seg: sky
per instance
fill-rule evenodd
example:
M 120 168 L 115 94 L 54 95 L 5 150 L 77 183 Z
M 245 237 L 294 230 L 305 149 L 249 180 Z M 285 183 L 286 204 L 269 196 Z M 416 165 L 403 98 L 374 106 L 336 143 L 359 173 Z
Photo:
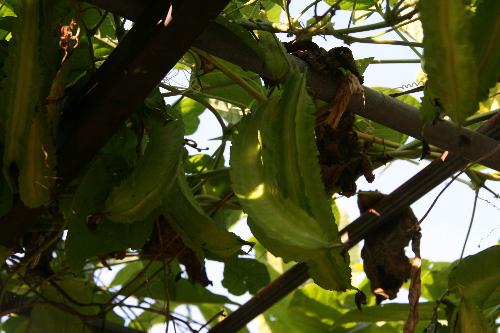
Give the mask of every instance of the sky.
M 475 192 L 467 185 L 456 180 L 442 195 L 422 225 L 421 253 L 423 258 L 435 261 L 453 261 L 459 259 L 471 218 Z M 480 190 L 475 216 L 465 251 L 465 256 L 473 254 L 497 243 L 500 238 L 500 203 L 488 191 Z M 420 70 L 420 64 L 371 64 L 364 74 L 366 86 L 371 87 L 377 86 L 395 88 L 414 83 Z M 377 190 L 388 194 L 428 164 L 427 160 L 416 164 L 406 161 L 397 161 L 376 170 L 376 180 L 370 185 L 361 177 L 357 184 L 359 190 Z M 375 57 L 375 59 L 418 59 L 414 52 L 407 47 L 369 44 L 354 44 L 349 46 L 355 58 Z M 198 143 L 199 147 L 210 148 L 205 153 L 210 154 L 218 147 L 219 141 L 211 139 L 221 135 L 220 127 L 214 117 L 208 112 L 201 114 L 199 131 L 188 137 Z M 443 183 L 411 206 L 415 214 L 420 219 L 428 209 L 446 183 Z M 221 285 L 223 264 L 208 262 L 207 267 L 209 278 L 214 284 L 210 289 L 216 293 L 227 294 L 227 292 Z M 343 222 L 352 221 L 359 216 L 355 197 L 338 199 L 337 203 L 343 215 Z M 343 45 L 342 41 L 330 37 L 326 39 L 317 37 L 313 40 L 326 49 Z M 336 27 L 346 28 L 350 13 L 341 11 L 336 14 L 334 21 Z M 233 231 L 246 239 L 251 235 L 243 220 Z M 303 7 L 306 2 L 294 0 L 292 4 L 292 13 Z M 378 23 L 382 18 L 374 15 L 362 24 Z M 488 186 L 498 194 L 500 191 L 500 184 L 489 182 Z M 172 76 L 171 80 L 177 84 L 185 82 L 185 78 Z M 400 39 L 396 34 L 392 33 L 380 37 L 384 39 Z M 242 303 L 249 298 L 249 294 L 232 299 Z M 406 302 L 406 297 L 403 293 L 395 301 Z M 153 332 L 164 332 L 164 326 L 159 325 Z M 255 324 L 250 324 L 251 332 L 257 332 Z M 228 151 L 225 160 L 229 160 Z M 414 97 L 420 98 L 421 94 Z M 464 175 L 461 179 L 467 179 Z M 363 34 L 357 36 L 362 38 Z

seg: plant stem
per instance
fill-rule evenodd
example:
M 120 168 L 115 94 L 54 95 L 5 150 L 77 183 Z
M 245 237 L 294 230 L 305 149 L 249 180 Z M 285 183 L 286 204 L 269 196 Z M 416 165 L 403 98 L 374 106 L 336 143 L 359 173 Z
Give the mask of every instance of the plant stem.
M 407 38 L 400 32 L 398 28 L 395 27 L 396 23 L 394 22 L 388 22 L 387 18 L 384 14 L 379 5 L 376 3 L 375 5 L 377 9 L 377 12 L 381 15 L 385 22 L 387 22 L 389 26 L 393 27 L 394 30 L 398 35 L 404 42 L 408 43 L 408 45 L 416 55 L 420 58 L 422 58 L 422 54 L 414 47 L 418 45 L 416 45 L 411 42 L 409 42 Z M 415 11 L 413 11 L 409 13 L 413 13 L 412 16 L 414 15 Z M 419 46 L 422 47 L 422 43 L 417 43 L 421 45 Z
M 347 44 L 356 43 L 365 43 L 376 44 L 391 45 L 395 45 L 413 47 L 423 47 L 422 43 L 405 41 L 393 40 L 377 40 L 370 38 L 360 38 L 347 35 L 339 34 L 334 34 L 335 37 L 342 40 Z
M 257 100 L 262 102 L 268 99 L 255 89 L 243 79 L 238 75 L 231 70 L 226 66 L 220 60 L 206 52 L 200 49 L 193 47 L 193 48 L 198 54 L 204 58 L 209 61 L 229 78 L 244 89 L 246 92 Z
M 474 200 L 472 213 L 470 222 L 468 228 L 466 236 L 462 249 L 459 261 L 461 262 L 462 261 L 466 246 L 467 243 L 469 238 L 470 233 L 474 219 L 477 206 L 478 195 L 479 193 L 479 187 L 477 190 L 476 188 Z
M 229 172 L 230 168 L 220 168 L 218 169 L 212 170 L 208 170 L 200 173 L 186 176 L 189 179 L 196 179 L 203 178 L 201 179 L 209 178 L 217 176 L 224 174 L 226 174 Z
M 386 64 L 405 63 L 419 63 L 422 61 L 419 59 L 383 59 L 379 60 L 372 60 L 370 64 Z
M 360 139 L 367 141 L 369 141 L 383 145 L 389 147 L 394 148 L 396 149 L 401 147 L 401 144 L 397 143 L 393 141 L 381 138 L 365 133 L 359 131 L 355 131 Z
M 281 23 L 249 20 L 247 19 L 238 19 L 234 22 L 250 30 L 261 30 L 276 33 L 281 33 L 300 34 L 302 30 L 294 30 L 289 24 Z M 392 26 L 387 21 L 383 21 L 377 23 L 347 28 L 339 29 L 323 28 L 314 30 L 314 33 L 318 35 L 334 35 L 340 34 L 344 35 L 354 33 L 370 31 L 385 28 Z M 391 24 L 397 24 L 407 19 L 411 19 L 416 13 L 416 10 L 402 16 L 393 22 Z

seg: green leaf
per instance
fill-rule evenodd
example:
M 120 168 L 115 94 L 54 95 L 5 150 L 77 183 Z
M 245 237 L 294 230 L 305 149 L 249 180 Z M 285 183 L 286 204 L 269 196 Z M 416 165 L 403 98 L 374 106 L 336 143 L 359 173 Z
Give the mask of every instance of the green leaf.
M 357 68 L 360 74 L 363 75 L 367 68 L 372 62 L 374 59 L 374 57 L 368 57 L 366 58 L 358 59 L 354 60 L 356 61 Z
M 216 294 L 201 286 L 197 284 L 193 284 L 193 282 L 185 279 L 181 279 L 175 283 L 175 287 L 172 293 L 171 292 L 172 301 L 179 303 L 186 303 L 193 304 L 200 303 L 223 304 L 229 304 L 234 303 L 225 296 Z
M 282 8 L 283 4 L 283 2 L 278 0 L 264 0 L 263 3 L 266 14 L 266 17 L 269 21 L 274 22 L 280 22 L 281 13 L 283 12 Z
M 448 288 L 448 277 L 452 264 L 447 262 L 431 262 L 423 259 L 422 264 L 421 280 L 422 290 L 422 297 L 431 300 L 436 300 L 440 298 Z
M 354 7 L 355 9 L 356 10 L 366 10 L 374 6 L 374 0 L 344 0 L 340 2 L 340 9 L 345 10 L 353 10 Z M 332 5 L 337 1 L 333 0 L 326 0 L 324 1 L 330 5 Z
M 194 100 L 189 98 L 183 97 L 180 101 L 176 103 L 174 107 L 182 116 L 183 121 L 185 128 L 185 135 L 190 135 L 194 133 L 197 129 L 199 125 L 199 117 L 201 113 L 205 110 L 205 106 L 199 103 Z
M 29 332 L 29 327 L 28 329 L 29 321 L 26 317 L 16 316 L 10 316 L 6 321 L 1 324 L 1 329 L 6 333 L 25 333 Z
M 133 172 L 117 187 L 113 189 L 105 204 L 105 211 L 106 217 L 115 222 L 124 223 L 131 223 L 145 219 L 152 212 L 160 206 L 164 195 L 173 183 L 178 168 L 184 140 L 182 121 L 178 119 L 165 123 L 150 116 L 148 120 L 149 141 L 144 154 L 139 160 Z
M 376 13 L 375 0 L 342 0 L 338 5 L 341 10 L 353 11 L 351 15 L 354 23 L 359 23 L 370 17 L 374 13 Z M 323 0 L 329 5 L 333 5 L 337 1 L 331 0 Z
M 114 49 L 118 42 L 115 33 L 115 27 L 113 19 L 113 14 L 106 11 L 102 11 L 100 8 L 86 4 L 82 4 L 81 9 L 82 15 L 81 19 L 86 27 L 93 30 L 99 23 L 99 26 L 95 34 L 91 40 L 92 42 L 94 58 L 100 60 L 109 56 L 109 55 Z
M 314 136 L 314 117 L 312 113 L 312 104 L 305 90 L 305 79 L 302 74 L 292 74 L 284 89 L 283 94 L 275 93 L 250 116 L 245 119 L 239 128 L 239 134 L 233 142 L 231 153 L 231 177 L 234 191 L 242 206 L 249 216 L 248 222 L 253 234 L 269 251 L 285 260 L 305 261 L 309 266 L 311 275 L 318 284 L 328 289 L 344 289 L 350 286 L 348 267 L 338 248 L 340 242 L 329 203 L 320 179 L 318 159 Z
M 184 165 L 185 167 L 185 172 L 191 174 L 197 174 L 210 168 L 210 163 L 211 165 L 212 160 L 209 155 L 203 154 L 197 154 L 188 157 L 187 160 Z
M 114 186 L 118 185 L 129 172 L 129 162 L 135 154 L 136 139 L 131 130 L 125 128 L 116 134 L 101 151 L 81 180 L 76 192 L 72 197 L 60 202 L 61 209 L 68 222 L 68 236 L 65 243 L 66 255 L 69 264 L 74 271 L 80 269 L 85 259 L 100 255 L 105 255 L 115 251 L 124 250 L 131 247 L 140 248 L 152 231 L 152 220 L 126 225 L 111 222 L 103 217 L 102 212 L 106 199 Z
M 363 117 L 356 116 L 356 121 L 355 125 L 356 129 L 364 133 L 369 134 L 373 136 L 391 141 L 397 143 L 402 144 L 407 141 L 408 136 L 400 132 L 382 125 L 378 123 Z M 405 103 L 418 108 L 421 106 L 417 99 L 410 95 L 404 95 L 402 96 L 398 96 L 397 99 Z M 379 87 L 374 87 L 374 89 L 382 93 L 387 95 L 400 92 L 400 90 L 391 88 Z M 374 148 L 384 151 L 385 147 L 383 145 L 373 144 Z
M 23 2 L 16 27 L 13 32 L 14 36 L 6 65 L 8 78 L 2 81 L 0 113 L 4 122 L 4 134 L 3 173 L 9 185 L 13 190 L 17 189 L 15 176 L 21 165 L 24 155 L 24 147 L 36 104 L 39 97 L 37 89 L 41 79 L 40 74 L 38 39 L 39 41 L 40 5 L 39 1 L 31 0 Z
M 163 268 L 164 262 L 154 262 L 150 264 L 142 262 L 134 263 L 133 269 L 126 273 L 128 276 L 130 272 L 130 278 L 120 285 L 128 285 L 124 292 L 133 291 L 133 295 L 140 297 L 149 297 L 155 299 L 164 300 L 168 299 L 172 302 L 181 304 L 186 303 L 192 304 L 201 303 L 221 304 L 232 303 L 227 297 L 213 293 L 201 286 L 183 278 L 179 279 L 175 277 L 181 272 L 177 265 L 170 264 L 168 268 Z
M 225 262 L 224 271 L 224 279 L 222 280 L 222 284 L 232 295 L 241 295 L 247 292 L 254 294 L 258 292 L 263 287 L 267 285 L 270 281 L 270 277 L 265 265 L 254 259 L 246 258 L 234 258 Z
M 2 16 L 4 17 L 0 17 L 0 29 L 7 31 L 12 31 L 17 23 L 17 18 L 13 16 Z
M 485 333 L 492 333 L 497 332 L 494 321 L 489 322 L 481 310 L 478 305 L 466 298 L 463 298 L 460 303 L 458 310 L 458 327 L 454 322 L 451 326 L 453 327 L 452 332 L 469 333 L 474 333 L 478 332 Z
M 219 198 L 219 200 L 231 193 L 232 191 L 229 172 L 219 172 L 218 174 L 214 175 L 206 180 L 203 184 L 201 191 L 204 194 Z M 217 149 L 220 149 L 218 153 L 220 153 L 219 157 L 215 157 L 211 162 L 212 170 L 217 170 L 223 167 L 225 162 L 223 155 L 224 149 L 224 143 Z
M 249 94 L 246 90 L 232 80 L 225 74 L 217 69 L 212 69 L 208 70 L 197 67 L 197 71 L 193 71 L 190 87 L 194 90 L 190 94 L 191 97 L 203 100 L 219 113 L 224 119 L 230 123 L 236 123 L 241 118 L 241 114 L 246 111 L 255 103 L 254 97 Z M 224 66 L 234 74 L 238 76 L 248 84 L 256 91 L 263 95 L 265 94 L 260 77 L 256 74 L 248 71 L 244 71 L 241 67 L 220 59 L 218 59 Z
M 92 280 L 90 281 L 81 278 L 69 276 L 65 276 L 52 284 L 43 285 L 40 289 L 41 293 L 46 300 L 63 305 L 65 308 L 74 310 L 83 315 L 96 315 L 100 312 L 102 304 L 109 299 L 110 295 L 106 292 L 97 288 Z
M 142 221 L 132 224 L 127 224 L 115 223 L 105 219 L 99 221 L 97 227 L 94 229 L 89 226 L 85 217 L 80 217 L 71 219 L 68 229 L 68 237 L 66 241 L 66 258 L 73 271 L 78 271 L 83 265 L 86 259 L 98 256 L 110 255 L 115 252 L 124 251 L 129 248 L 140 249 L 144 244 L 150 235 L 153 229 L 153 220 L 148 220 Z
M 26 206 L 33 208 L 48 204 L 51 198 L 51 188 L 54 184 L 56 159 L 54 140 L 57 135 L 57 123 L 53 118 L 54 114 L 51 110 L 52 105 L 61 103 L 63 99 L 61 95 L 55 97 L 51 92 L 51 85 L 61 66 L 62 53 L 57 32 L 67 17 L 72 17 L 74 13 L 70 0 L 55 0 L 50 2 L 30 1 L 22 1 L 19 10 L 19 14 L 12 32 L 13 37 L 9 44 L 9 56 L 5 65 L 7 78 L 1 81 L 3 94 L 0 98 L 6 102 L 0 105 L 0 111 L 3 115 L 5 140 L 4 161 L 4 174 L 12 190 L 20 192 L 20 197 Z M 89 51 L 82 39 L 78 49 Z
M 222 226 L 228 229 L 235 225 L 242 217 L 242 210 L 240 209 L 222 208 L 224 209 L 219 209 L 213 217 L 217 224 Z
M 339 318 L 341 314 L 339 304 L 339 297 L 338 293 L 327 291 L 313 284 L 307 284 L 306 286 L 294 292 L 289 304 L 288 309 L 290 318 L 299 325 L 300 322 L 308 323 L 312 324 L 313 323 L 330 326 Z M 303 320 L 297 320 L 300 316 Z
M 486 305 L 489 298 L 494 298 L 498 299 L 500 291 L 500 272 L 494 263 L 500 262 L 500 246 L 493 246 L 474 255 L 468 256 L 451 271 L 449 277 L 449 289 L 453 292 L 459 295 L 470 303 L 482 308 Z
M 363 307 L 361 312 L 357 309 L 349 311 L 340 317 L 334 325 L 339 325 L 347 323 L 372 322 L 385 321 L 406 321 L 408 316 L 409 308 L 409 304 L 397 303 L 390 303 L 388 304 L 384 304 L 368 307 Z M 420 320 L 431 320 L 435 304 L 431 302 L 426 303 L 422 302 L 419 305 L 419 314 Z M 437 318 L 444 319 L 445 317 L 443 312 L 439 310 Z
M 240 25 L 229 19 L 227 19 L 225 15 L 219 15 L 214 22 L 218 25 L 218 29 L 223 29 L 225 34 L 230 34 L 234 35 L 234 37 L 238 39 L 240 43 L 244 43 L 251 51 L 255 47 L 256 39 L 254 35 L 248 30 L 244 28 Z M 229 4 L 228 8 L 231 6 Z
M 124 285 L 126 282 L 130 280 L 141 271 L 144 267 L 143 263 L 140 261 L 135 261 L 137 262 L 126 263 L 124 267 L 117 273 L 112 281 L 109 286 L 111 287 L 120 286 Z
M 474 47 L 475 62 L 477 63 L 477 70 L 478 80 L 477 93 L 480 101 L 487 98 L 489 89 L 494 86 L 498 78 L 498 71 L 500 67 L 500 24 L 498 18 L 498 14 L 500 11 L 500 2 L 493 0 L 486 0 L 482 1 L 478 1 L 476 12 L 472 19 L 471 32 L 471 40 Z
M 264 233 L 280 242 L 301 248 L 315 249 L 328 246 L 329 240 L 310 217 L 301 209 L 280 195 L 275 185 L 270 183 L 269 178 L 265 175 L 260 156 L 262 147 L 258 137 L 258 126 L 260 122 L 259 116 L 277 105 L 279 100 L 272 97 L 266 104 L 262 105 L 260 110 L 245 119 L 240 128 L 240 132 L 234 141 L 231 151 L 231 177 L 235 193 L 250 217 L 249 224 L 255 227 L 263 228 Z
M 157 324 L 165 324 L 165 315 L 159 313 L 155 311 L 145 311 L 137 316 L 130 322 L 129 327 L 135 329 L 142 331 L 148 331 L 152 327 Z M 157 309 L 164 309 L 164 307 L 155 306 L 158 301 L 151 307 Z
M 179 172 L 175 182 L 163 203 L 163 212 L 174 229 L 180 234 L 183 239 L 184 243 L 191 247 L 199 253 L 200 249 L 205 251 L 208 255 L 215 256 L 215 258 L 222 258 L 229 257 L 240 252 L 241 246 L 245 244 L 240 238 L 219 226 L 205 213 L 197 202 L 185 178 L 183 172 Z
M 437 2 L 429 0 L 423 0 L 419 2 L 424 33 L 425 63 L 424 67 L 428 77 L 425 95 L 429 94 L 430 100 L 434 102 L 455 122 L 460 125 L 464 123 L 465 119 L 476 111 L 478 106 L 477 88 L 478 84 L 477 79 L 478 75 L 473 46 L 470 40 L 470 18 L 466 12 L 463 1 L 445 0 Z M 432 108 L 431 104 L 423 104 L 424 108 Z M 421 112 L 430 113 L 426 109 Z
M 50 305 L 35 305 L 31 312 L 31 320 L 30 327 L 35 328 L 36 332 L 66 333 L 68 332 L 83 333 L 90 333 L 90 331 L 81 319 L 57 308 Z M 31 328 L 29 332 L 32 332 Z
M 51 197 L 51 189 L 54 185 L 56 176 L 55 173 L 55 145 L 49 129 L 47 120 L 44 114 L 37 112 L 32 121 L 25 148 L 25 154 L 19 176 L 19 191 L 21 199 L 27 207 L 34 208 L 49 204 Z
M 276 82 L 280 82 L 284 80 L 286 76 L 290 71 L 291 64 L 286 51 L 283 45 L 276 36 L 275 34 L 264 31 L 258 31 L 258 41 L 256 45 L 256 50 L 259 54 L 266 70 L 270 73 L 270 79 Z
M 5 0 L 3 1 L 2 2 L 2 8 L 0 12 L 1 13 L 7 13 L 7 15 L 18 15 L 21 11 L 21 1 L 17 0 Z

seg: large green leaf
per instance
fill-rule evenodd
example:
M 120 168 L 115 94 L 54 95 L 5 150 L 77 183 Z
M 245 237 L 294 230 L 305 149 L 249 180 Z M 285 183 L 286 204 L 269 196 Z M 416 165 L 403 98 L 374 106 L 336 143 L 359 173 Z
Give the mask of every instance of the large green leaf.
M 500 272 L 495 264 L 500 262 L 500 246 L 493 246 L 474 255 L 464 258 L 462 262 L 450 272 L 449 279 L 449 289 L 481 308 L 495 305 L 488 300 L 494 300 L 498 301 L 500 298 Z
M 126 286 L 123 292 L 133 291 L 133 295 L 140 297 L 148 297 L 159 300 L 169 300 L 178 304 L 187 303 L 191 304 L 202 303 L 221 304 L 232 303 L 227 297 L 215 294 L 198 284 L 192 282 L 183 278 L 179 279 L 180 270 L 177 264 L 171 262 L 167 267 L 163 267 L 164 263 L 159 261 L 151 263 L 140 261 L 139 262 L 128 264 L 121 270 L 126 272 L 113 282 L 113 285 L 119 285 Z M 129 265 L 132 265 L 130 269 Z
M 183 126 L 180 118 L 166 123 L 151 116 L 148 120 L 148 127 L 149 141 L 144 154 L 138 161 L 134 170 L 119 186 L 113 189 L 105 204 L 105 211 L 106 217 L 115 222 L 130 223 L 146 219 L 152 211 L 160 207 L 164 195 L 173 183 L 178 168 L 183 145 Z
M 113 279 L 109 285 L 110 287 L 121 286 L 125 284 L 126 282 L 130 280 L 136 275 L 143 269 L 144 269 L 144 264 L 140 261 L 133 261 L 135 262 L 130 262 L 125 264 L 123 268 L 118 271 Z
M 218 69 L 210 69 L 198 68 L 192 74 L 190 87 L 194 90 L 190 94 L 191 98 L 202 99 L 221 115 L 227 122 L 234 123 L 240 120 L 240 115 L 253 105 L 255 101 L 253 96 L 239 84 L 235 82 L 224 73 Z M 254 73 L 244 70 L 238 66 L 221 59 L 217 59 L 225 68 L 233 73 L 233 75 L 237 76 L 257 92 L 264 95 L 266 91 L 262 85 L 260 77 Z
M 108 56 L 114 49 L 118 41 L 115 34 L 115 26 L 113 20 L 113 14 L 96 7 L 82 3 L 81 8 L 82 15 L 81 19 L 86 27 L 95 30 L 95 34 L 92 39 L 93 55 L 96 60 L 102 60 Z
M 495 322 L 499 310 L 489 311 L 485 309 L 498 306 L 500 299 L 500 274 L 495 264 L 492 264 L 500 262 L 500 246 L 493 246 L 474 255 L 464 258 L 450 273 L 448 282 L 450 291 L 456 294 L 460 297 L 460 302 L 452 318 L 452 332 L 470 333 L 477 332 L 495 332 Z M 493 317 L 488 316 L 489 312 Z
M 361 322 L 395 321 L 407 321 L 409 309 L 409 304 L 397 303 L 390 303 L 368 307 L 363 307 L 362 311 L 357 309 L 349 311 L 343 315 L 337 320 L 336 325 L 354 322 L 356 323 Z M 431 320 L 433 315 L 435 304 L 430 302 L 426 303 L 422 302 L 419 305 L 419 314 L 420 320 Z M 438 314 L 438 318 L 445 318 L 444 313 L 440 311 Z
M 466 11 L 464 2 L 453 0 L 434 1 L 430 0 L 422 0 L 420 3 L 421 17 L 424 33 L 425 63 L 424 67 L 428 77 L 426 88 L 426 98 L 429 102 L 423 104 L 422 113 L 427 114 L 433 114 L 432 108 L 440 108 L 455 122 L 461 125 L 467 117 L 476 111 L 478 106 L 477 89 L 477 66 L 473 46 L 470 40 L 470 17 Z
M 258 41 L 256 44 L 255 49 L 260 56 L 265 68 L 270 74 L 272 80 L 276 82 L 280 82 L 284 80 L 286 76 L 290 71 L 291 64 L 286 51 L 283 45 L 276 36 L 275 34 L 264 31 L 258 31 Z
M 452 264 L 447 262 L 431 262 L 423 259 L 422 264 L 421 278 L 422 292 L 422 297 L 431 300 L 437 300 L 444 294 L 448 287 L 448 277 Z
M 67 333 L 65 332 L 85 333 L 89 333 L 91 332 L 80 318 L 62 310 L 50 305 L 45 305 L 35 305 L 31 311 L 30 322 L 27 332 L 31 333 L 40 332 Z
M 339 294 L 319 288 L 317 285 L 309 284 L 294 292 L 289 304 L 288 309 L 290 318 L 300 326 L 300 322 L 310 323 L 317 323 L 314 325 L 325 325 L 330 326 L 342 315 L 339 299 L 342 298 Z M 297 320 L 300 316 L 303 320 Z
M 77 270 L 83 265 L 85 259 L 100 255 L 105 255 L 115 251 L 124 250 L 131 247 L 136 248 L 140 247 L 151 233 L 152 225 L 152 220 L 126 225 L 111 222 L 103 217 L 102 213 L 106 199 L 114 186 L 118 185 L 129 172 L 130 162 L 135 155 L 136 139 L 130 129 L 121 129 L 103 149 L 82 178 L 74 196 L 61 201 L 60 205 L 68 224 L 68 235 L 65 243 L 66 257 L 72 269 Z
M 165 315 L 158 313 L 157 309 L 164 309 L 166 306 L 156 306 L 156 303 L 161 303 L 157 300 L 154 305 L 150 306 L 157 311 L 145 311 L 136 317 L 130 322 L 129 327 L 133 329 L 137 329 L 141 331 L 148 331 L 152 327 L 157 324 L 165 324 Z
M 7 74 L 7 79 L 2 81 L 0 113 L 2 117 L 4 135 L 3 172 L 6 179 L 12 189 L 17 189 L 16 169 L 19 170 L 24 156 L 24 147 L 36 104 L 39 97 L 39 86 L 41 81 L 40 70 L 40 62 L 38 42 L 39 38 L 40 8 L 41 4 L 35 0 L 29 0 L 22 3 L 16 26 L 13 32 L 14 37 L 11 43 L 9 55 L 6 62 Z
M 182 117 L 185 129 L 185 135 L 190 135 L 194 133 L 197 129 L 200 122 L 199 119 L 200 114 L 205 110 L 204 106 L 192 99 L 188 98 L 183 98 L 176 103 L 174 108 L 182 115 Z
M 102 305 L 109 299 L 110 295 L 107 291 L 101 290 L 95 285 L 93 281 L 89 281 L 85 279 L 71 276 L 66 276 L 51 284 L 45 284 L 39 289 L 45 300 L 62 305 L 69 310 L 73 310 L 83 315 L 95 315 L 99 314 Z
M 257 239 L 274 254 L 287 260 L 306 261 L 316 283 L 328 289 L 345 289 L 350 286 L 348 266 L 340 253 L 340 242 L 329 204 L 320 177 L 314 134 L 314 118 L 312 104 L 305 89 L 305 79 L 302 74 L 294 73 L 285 86 L 283 94 L 275 93 L 241 124 L 238 135 L 234 141 L 231 152 L 231 175 L 234 191 L 249 216 L 248 223 Z
M 7 333 L 26 333 L 29 322 L 27 318 L 18 316 L 10 316 L 6 321 L 1 324 L 1 329 Z
M 239 252 L 241 247 L 245 243 L 234 234 L 229 232 L 217 225 L 213 219 L 205 213 L 197 202 L 185 178 L 183 172 L 179 172 L 175 182 L 165 199 L 162 208 L 163 212 L 172 226 L 181 236 L 185 244 L 189 246 L 199 253 L 200 250 L 204 250 L 207 254 L 216 258 L 222 258 L 229 257 Z
M 56 307 L 46 304 L 34 305 L 31 316 L 32 317 L 16 316 L 11 316 L 6 322 L 1 325 L 2 332 L 9 333 L 42 333 L 51 332 L 60 333 L 65 332 L 86 333 L 95 332 L 91 329 L 80 318 Z M 115 316 L 107 314 L 106 319 L 112 321 L 116 324 L 123 325 L 123 320 L 120 322 Z M 111 330 L 105 330 L 101 332 L 111 332 Z
M 222 280 L 222 284 L 232 295 L 241 295 L 247 292 L 254 294 L 260 289 L 265 286 L 270 282 L 270 277 L 265 265 L 254 259 L 248 258 L 234 258 L 225 262 L 224 271 L 224 279 Z
M 484 100 L 487 97 L 489 89 L 494 86 L 498 79 L 500 67 L 500 20 L 498 20 L 498 13 L 500 13 L 500 2 L 493 0 L 485 0 L 483 1 L 478 1 L 476 12 L 472 20 L 472 29 L 471 40 L 474 46 L 474 50 L 475 60 L 477 64 L 478 86 L 477 94 L 480 100 Z
M 51 189 L 54 183 L 56 158 L 54 141 L 56 136 L 57 122 L 53 117 L 59 117 L 60 111 L 52 113 L 53 104 L 62 104 L 63 94 L 55 96 L 52 91 L 54 81 L 59 74 L 63 53 L 59 44 L 60 40 L 57 34 L 61 25 L 66 23 L 67 19 L 75 15 L 71 1 L 67 0 L 48 1 L 19 1 L 18 15 L 12 30 L 13 37 L 9 44 L 9 55 L 5 65 L 7 78 L 1 82 L 3 94 L 0 98 L 4 101 L 0 106 L 5 137 L 5 143 L 3 171 L 11 188 L 19 192 L 21 198 L 25 205 L 32 208 L 47 204 L 51 199 Z M 89 51 L 83 33 L 78 50 Z
M 3 16 L 3 14 L 1 10 L 0 11 L 0 29 L 6 31 L 10 32 L 11 31 L 14 29 L 17 23 L 17 18 L 13 16 Z
M 451 333 L 474 333 L 478 332 L 485 333 L 492 333 L 496 332 L 494 320 L 498 318 L 494 318 L 489 322 L 485 315 L 481 310 L 478 305 L 466 298 L 463 298 L 460 302 L 458 309 L 458 318 L 456 323 L 452 322 L 450 326 L 452 327 Z
M 51 198 L 51 192 L 50 190 L 55 182 L 55 146 L 49 128 L 47 120 L 42 113 L 37 112 L 32 120 L 31 127 L 28 131 L 23 162 L 19 171 L 19 190 L 21 199 L 27 207 L 37 207 L 48 204 Z

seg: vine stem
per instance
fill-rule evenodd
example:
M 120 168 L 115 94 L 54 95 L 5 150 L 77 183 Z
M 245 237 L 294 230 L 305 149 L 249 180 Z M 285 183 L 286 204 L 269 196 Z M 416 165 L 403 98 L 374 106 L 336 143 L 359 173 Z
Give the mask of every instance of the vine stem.
M 475 196 L 474 200 L 472 213 L 471 217 L 466 236 L 462 249 L 459 261 L 461 262 L 462 261 L 465 250 L 470 234 L 474 219 L 476 211 L 478 198 L 479 190 L 481 188 L 477 188 L 475 192 Z
M 407 19 L 411 19 L 418 11 L 412 11 L 402 16 L 390 23 L 385 20 L 377 23 L 359 26 L 340 29 L 330 29 L 332 28 L 316 29 L 314 32 L 319 35 L 334 35 L 338 34 L 342 35 L 369 31 L 379 29 L 390 27 L 391 23 L 396 24 L 403 22 Z M 254 21 L 246 19 L 238 19 L 234 22 L 250 30 L 260 30 L 277 33 L 285 33 L 300 34 L 302 30 L 295 30 L 287 24 L 285 23 L 276 22 Z
M 423 47 L 423 44 L 418 42 L 414 42 L 395 40 L 378 40 L 370 38 L 361 38 L 340 34 L 334 34 L 334 38 L 335 37 L 342 40 L 346 43 L 348 44 L 355 43 L 368 43 L 372 44 L 393 45 L 413 47 Z
M 401 147 L 402 145 L 396 142 L 389 140 L 358 131 L 355 131 L 358 137 L 359 138 L 365 141 L 369 141 L 371 142 L 380 144 L 389 147 L 397 149 Z
M 250 95 L 260 102 L 267 100 L 265 96 L 259 92 L 247 82 L 238 75 L 231 70 L 218 59 L 217 58 L 202 50 L 195 47 L 193 47 L 196 53 L 197 53 L 204 58 L 209 61 L 222 72 L 230 79 L 234 82 L 240 86 Z
M 369 63 L 372 64 L 390 64 L 409 63 L 421 63 L 421 60 L 419 59 L 383 59 L 381 60 L 373 60 Z
M 415 54 L 420 58 L 422 58 L 422 54 L 416 48 L 414 44 L 409 44 L 412 43 L 408 41 L 408 40 L 399 29 L 394 23 L 389 23 L 386 16 L 381 9 L 379 4 L 375 3 L 375 5 L 379 14 L 381 15 L 385 22 L 386 22 L 392 27 L 395 32 L 404 42 L 408 43 L 408 45 Z M 417 43 L 420 44 L 422 47 L 422 43 Z

